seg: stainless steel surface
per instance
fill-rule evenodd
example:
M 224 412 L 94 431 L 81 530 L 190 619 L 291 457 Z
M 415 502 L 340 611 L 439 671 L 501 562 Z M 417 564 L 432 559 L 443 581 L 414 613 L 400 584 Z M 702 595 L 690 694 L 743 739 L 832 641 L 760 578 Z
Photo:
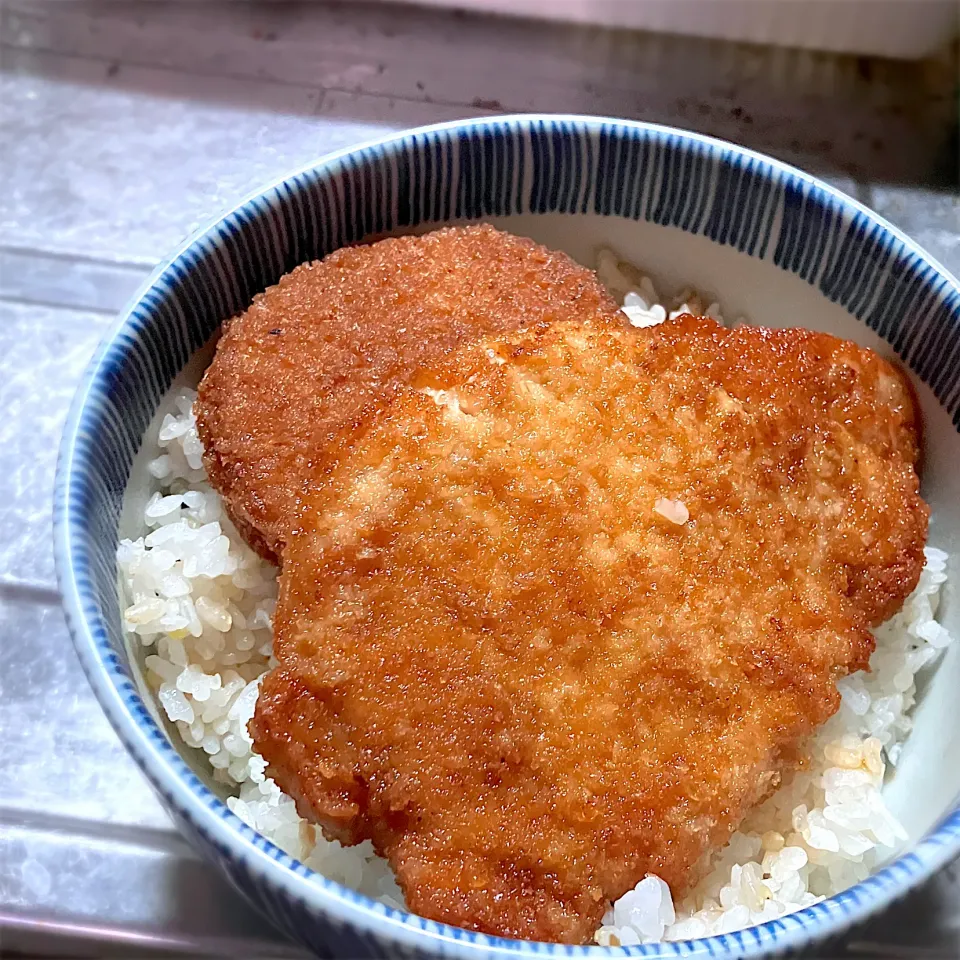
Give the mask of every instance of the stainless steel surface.
M 156 951 L 228 956 L 285 956 L 297 953 L 191 853 L 107 724 L 79 669 L 59 610 L 50 546 L 50 502 L 57 441 L 74 385 L 101 332 L 153 266 L 188 233 L 261 184 L 319 155 L 393 129 L 490 111 L 529 109 L 603 112 L 671 122 L 744 142 L 819 171 L 905 227 L 949 267 L 960 271 L 960 209 L 956 193 L 934 185 L 957 176 L 949 134 L 957 63 L 950 55 L 924 66 L 758 50 L 724 44 L 398 9 L 313 5 L 10 3 L 0 9 L 0 407 L 0 685 L 0 912 L 5 948 L 61 955 L 138 955 Z M 850 956 L 960 955 L 960 878 L 955 869 L 854 937 L 845 949 Z

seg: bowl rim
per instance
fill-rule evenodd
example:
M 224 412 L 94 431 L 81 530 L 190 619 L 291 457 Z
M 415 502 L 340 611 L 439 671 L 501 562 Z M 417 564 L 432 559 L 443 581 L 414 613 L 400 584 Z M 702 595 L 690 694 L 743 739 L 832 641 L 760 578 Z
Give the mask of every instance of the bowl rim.
M 78 385 L 64 426 L 57 463 L 53 510 L 54 550 L 59 589 L 70 634 L 88 680 L 108 718 L 129 753 L 163 798 L 215 847 L 240 858 L 260 879 L 301 903 L 306 911 L 381 937 L 407 949 L 465 957 L 530 955 L 598 960 L 615 956 L 673 958 L 681 956 L 754 957 L 796 948 L 832 937 L 875 914 L 916 887 L 960 853 L 960 802 L 953 807 L 917 844 L 862 882 L 819 903 L 782 918 L 739 931 L 692 940 L 662 942 L 625 947 L 571 946 L 489 936 L 436 922 L 383 905 L 305 867 L 246 825 L 195 775 L 144 706 L 139 691 L 123 673 L 100 623 L 90 580 L 77 569 L 86 538 L 73 481 L 87 467 L 77 447 L 88 421 L 96 419 L 98 390 L 108 359 L 148 292 L 223 221 L 281 187 L 298 190 L 297 176 L 324 173 L 352 156 L 362 164 L 369 148 L 395 151 L 416 136 L 499 125 L 528 132 L 536 125 L 572 125 L 593 133 L 604 127 L 622 128 L 659 141 L 671 137 L 687 150 L 695 143 L 715 157 L 726 155 L 751 162 L 766 180 L 778 174 L 800 180 L 818 200 L 829 198 L 845 212 L 864 215 L 886 240 L 896 240 L 960 296 L 960 284 L 945 267 L 892 224 L 835 187 L 782 161 L 723 140 L 665 125 L 608 117 L 571 114 L 505 114 L 449 121 L 389 133 L 322 156 L 271 181 L 197 229 L 150 274 L 104 334 Z

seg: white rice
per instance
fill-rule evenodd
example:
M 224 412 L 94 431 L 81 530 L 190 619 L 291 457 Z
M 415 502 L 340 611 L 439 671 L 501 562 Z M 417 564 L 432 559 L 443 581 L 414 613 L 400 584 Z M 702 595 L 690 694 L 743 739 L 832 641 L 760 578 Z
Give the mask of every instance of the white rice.
M 254 752 L 246 726 L 254 711 L 260 678 L 271 665 L 272 623 L 276 600 L 276 570 L 248 548 L 223 512 L 220 499 L 206 481 L 192 408 L 196 393 L 183 388 L 166 402 L 155 456 L 147 465 L 156 490 L 143 511 L 143 536 L 120 542 L 117 556 L 124 594 L 124 626 L 146 650 L 146 679 L 186 745 L 205 755 L 215 779 L 229 789 L 228 806 L 238 817 L 317 872 L 398 908 L 404 900 L 387 863 L 375 855 L 369 842 L 345 849 L 299 818 L 293 803 L 265 773 L 265 762 Z M 841 681 L 842 707 L 817 736 L 808 769 L 789 778 L 741 827 L 724 849 L 711 858 L 704 881 L 678 905 L 663 880 L 650 875 L 612 905 L 595 937 L 600 945 L 628 945 L 665 939 L 687 939 L 737 930 L 798 910 L 865 878 L 906 840 L 906 833 L 884 803 L 882 792 L 886 764 L 895 764 L 910 727 L 917 672 L 930 667 L 952 639 L 936 619 L 939 591 L 945 580 L 946 553 L 928 546 L 921 581 L 898 615 L 878 629 L 870 673 L 858 673 Z M 718 303 L 706 303 L 692 290 L 664 302 L 650 280 L 602 250 L 597 261 L 600 278 L 621 300 L 632 324 L 646 327 L 688 311 L 722 320 Z

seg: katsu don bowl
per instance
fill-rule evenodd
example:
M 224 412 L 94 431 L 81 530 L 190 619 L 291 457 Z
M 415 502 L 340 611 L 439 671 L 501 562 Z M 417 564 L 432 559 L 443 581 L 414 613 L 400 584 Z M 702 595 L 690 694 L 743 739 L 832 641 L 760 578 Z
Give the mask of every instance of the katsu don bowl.
M 774 160 L 717 140 L 647 124 L 570 116 L 518 116 L 465 121 L 406 132 L 326 158 L 271 185 L 192 238 L 155 274 L 105 338 L 79 389 L 63 436 L 55 495 L 55 549 L 66 616 L 85 671 L 112 724 L 189 839 L 278 928 L 322 956 L 770 957 L 840 937 L 925 881 L 960 852 L 960 651 L 955 559 L 960 543 L 960 285 L 908 237 L 828 185 Z

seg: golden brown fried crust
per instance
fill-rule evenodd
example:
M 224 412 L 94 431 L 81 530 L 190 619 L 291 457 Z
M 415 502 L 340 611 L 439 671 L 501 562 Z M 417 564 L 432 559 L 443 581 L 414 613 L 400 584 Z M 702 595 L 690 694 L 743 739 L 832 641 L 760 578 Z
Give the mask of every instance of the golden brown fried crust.
M 724 843 L 749 809 L 773 789 L 808 735 L 838 709 L 837 679 L 866 665 L 874 643 L 866 626 L 899 605 L 920 576 L 927 518 L 913 465 L 917 446 L 909 393 L 887 363 L 851 344 L 803 331 L 730 330 L 687 316 L 647 331 L 573 322 L 464 349 L 395 400 L 309 494 L 302 531 L 286 548 L 276 623 L 277 668 L 264 679 L 251 731 L 273 777 L 297 799 L 301 813 L 347 844 L 369 838 L 393 866 L 411 908 L 424 916 L 493 934 L 573 943 L 589 941 L 607 905 L 653 871 L 682 896 L 703 853 Z M 686 524 L 667 519 L 678 503 L 690 514 Z
M 201 383 L 196 410 L 208 474 L 242 535 L 262 556 L 275 562 L 297 510 L 305 478 L 320 479 L 330 450 L 342 446 L 370 411 L 385 403 L 423 365 L 434 362 L 461 344 L 485 335 L 600 313 L 619 318 L 618 310 L 593 273 L 564 255 L 484 225 L 440 230 L 422 237 L 403 237 L 336 251 L 322 261 L 301 265 L 255 299 L 248 311 L 225 326 L 214 360 Z

